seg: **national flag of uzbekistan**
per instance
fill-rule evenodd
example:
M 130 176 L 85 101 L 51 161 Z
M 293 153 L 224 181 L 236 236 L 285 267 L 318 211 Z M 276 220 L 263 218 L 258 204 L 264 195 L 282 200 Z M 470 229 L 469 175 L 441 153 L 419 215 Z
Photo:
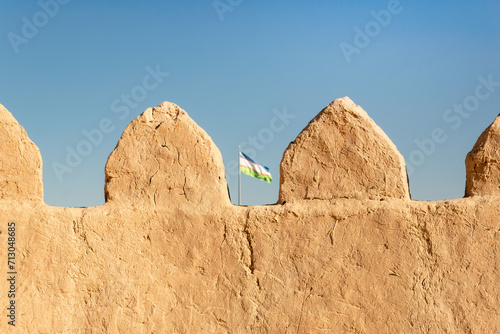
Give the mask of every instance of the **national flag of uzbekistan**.
M 240 172 L 267 182 L 271 184 L 272 177 L 268 168 L 257 163 L 245 154 L 241 152 L 239 156 Z

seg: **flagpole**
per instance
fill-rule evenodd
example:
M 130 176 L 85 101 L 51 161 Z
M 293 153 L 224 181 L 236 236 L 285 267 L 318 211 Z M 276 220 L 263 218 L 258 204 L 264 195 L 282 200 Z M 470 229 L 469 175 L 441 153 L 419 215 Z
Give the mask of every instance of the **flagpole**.
M 240 159 L 240 146 L 238 146 L 238 205 L 241 205 L 241 176 Z

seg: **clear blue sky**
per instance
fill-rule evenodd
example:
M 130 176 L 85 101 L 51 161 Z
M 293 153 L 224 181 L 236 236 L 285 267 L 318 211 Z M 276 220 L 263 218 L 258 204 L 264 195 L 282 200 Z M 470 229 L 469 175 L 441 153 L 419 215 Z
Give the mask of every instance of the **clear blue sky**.
M 500 53 L 500 5 L 498 1 L 409 1 L 262 1 L 258 0 L 184 1 L 113 1 L 44 0 L 38 1 L 2 1 L 0 15 L 0 100 L 15 116 L 41 151 L 44 162 L 45 201 L 52 206 L 93 206 L 103 204 L 104 165 L 126 125 L 147 108 L 168 100 L 178 104 L 211 136 L 222 153 L 226 167 L 237 158 L 237 146 L 252 136 L 262 139 L 255 160 L 269 167 L 274 178 L 272 185 L 243 175 L 243 204 L 276 203 L 279 184 L 279 165 L 284 149 L 319 111 L 333 100 L 346 95 L 362 106 L 394 142 L 407 161 L 416 165 L 410 177 L 411 192 L 414 199 L 429 200 L 458 198 L 463 196 L 465 177 L 464 159 L 480 134 L 500 112 Z M 82 131 L 96 129 L 103 118 L 111 119 L 114 130 L 106 134 L 76 168 L 59 178 L 53 168 L 54 161 L 64 164 L 68 146 L 74 149 L 85 137 Z M 154 89 L 140 90 L 148 68 L 170 73 Z M 284 112 L 295 115 L 284 128 L 278 123 L 269 131 L 275 111 Z M 129 102 L 128 115 L 122 119 L 116 108 L 126 106 L 119 98 L 134 91 L 137 99 Z M 237 176 L 228 171 L 228 180 L 234 203 L 237 196 Z M 441 129 L 439 142 L 430 138 L 436 129 Z M 470 111 L 453 111 L 454 105 L 465 105 Z M 422 150 L 415 141 L 427 143 Z M 494 82 L 484 86 L 480 80 Z

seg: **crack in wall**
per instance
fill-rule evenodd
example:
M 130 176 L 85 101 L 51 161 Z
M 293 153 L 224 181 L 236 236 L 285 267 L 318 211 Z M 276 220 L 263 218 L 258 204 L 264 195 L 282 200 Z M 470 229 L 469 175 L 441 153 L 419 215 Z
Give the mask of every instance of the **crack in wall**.
M 310 297 L 312 294 L 313 289 L 314 288 L 310 287 L 309 292 L 306 296 L 305 294 L 301 307 L 300 314 L 297 327 L 297 333 L 301 332 L 300 331 L 300 328 L 302 320 L 303 313 L 304 311 L 304 307 L 307 301 Z
M 246 267 L 248 267 L 252 275 L 254 275 L 255 265 L 255 257 L 253 245 L 253 240 L 251 234 L 249 230 L 249 226 L 248 221 L 247 221 L 244 228 L 243 233 L 245 235 L 249 251 L 250 251 L 250 264 Z

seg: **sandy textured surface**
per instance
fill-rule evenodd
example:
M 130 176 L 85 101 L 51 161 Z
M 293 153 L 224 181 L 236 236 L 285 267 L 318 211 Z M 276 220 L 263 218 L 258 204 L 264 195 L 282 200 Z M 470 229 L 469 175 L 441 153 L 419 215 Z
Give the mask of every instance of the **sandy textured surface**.
M 466 168 L 467 178 L 465 195 L 468 196 L 500 195 L 500 115 L 495 120 L 481 135 L 471 151 L 466 158 Z
M 247 207 L 232 206 L 229 202 L 221 155 L 209 137 L 176 105 L 166 103 L 146 111 L 128 126 L 106 165 L 106 205 L 90 208 L 62 208 L 46 206 L 41 199 L 41 160 L 35 149 L 18 173 L 11 172 L 7 159 L 19 159 L 13 150 L 21 144 L 15 143 L 1 147 L 2 176 L 9 190 L 0 194 L 0 258 L 7 278 L 8 222 L 16 222 L 16 327 L 9 326 L 6 315 L 8 284 L 7 279 L 0 279 L 1 333 L 400 333 L 497 333 L 500 328 L 500 196 L 480 196 L 440 202 L 417 202 L 409 199 L 399 153 L 387 142 L 379 142 L 375 149 L 383 154 L 359 169 L 366 170 L 394 162 L 385 184 L 377 178 L 362 196 L 362 183 L 353 183 L 352 197 L 340 198 L 332 195 L 335 183 L 323 188 L 320 183 L 313 198 L 303 196 L 316 175 L 327 175 L 317 164 L 311 164 L 301 184 L 295 183 L 282 193 L 294 198 L 282 205 Z M 31 141 L 15 132 L 8 140 L 18 140 L 33 149 Z M 293 176 L 300 172 L 300 161 L 291 157 Z M 286 172 L 280 182 L 288 182 Z M 6 121 L 0 120 L 5 134 Z M 376 131 L 371 138 L 383 135 Z

